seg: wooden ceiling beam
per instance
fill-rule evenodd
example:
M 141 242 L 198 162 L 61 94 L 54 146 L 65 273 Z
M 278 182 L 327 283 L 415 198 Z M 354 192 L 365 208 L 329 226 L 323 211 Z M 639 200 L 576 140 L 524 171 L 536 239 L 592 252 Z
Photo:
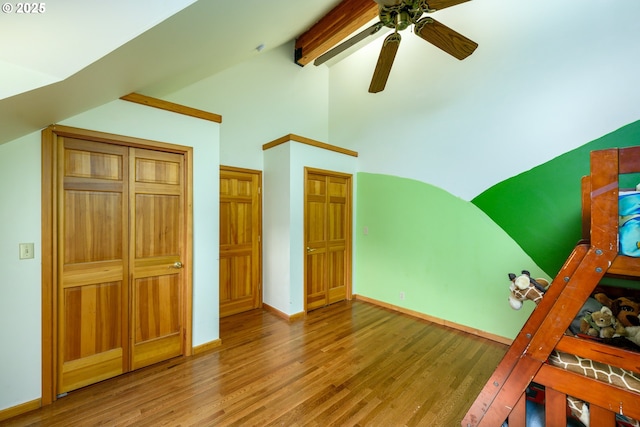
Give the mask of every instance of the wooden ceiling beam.
M 308 64 L 378 16 L 378 4 L 373 0 L 344 0 L 322 18 L 307 31 L 298 37 L 295 44 L 295 63 L 303 67 Z

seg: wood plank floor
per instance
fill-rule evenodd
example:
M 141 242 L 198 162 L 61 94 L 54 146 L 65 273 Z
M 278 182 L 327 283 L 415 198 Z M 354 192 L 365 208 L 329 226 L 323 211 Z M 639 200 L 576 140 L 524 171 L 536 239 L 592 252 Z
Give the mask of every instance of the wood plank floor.
M 359 301 L 340 303 L 313 311 L 305 319 L 290 323 L 266 311 L 257 310 L 222 319 L 220 327 L 222 346 L 194 357 L 175 359 L 72 392 L 49 406 L 0 423 L 9 426 L 210 426 L 459 426 L 462 418 L 506 351 L 504 345 Z

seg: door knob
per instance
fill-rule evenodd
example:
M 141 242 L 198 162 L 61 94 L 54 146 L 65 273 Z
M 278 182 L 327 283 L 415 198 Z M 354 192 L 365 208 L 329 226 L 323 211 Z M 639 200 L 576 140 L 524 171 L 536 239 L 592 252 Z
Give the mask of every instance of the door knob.
M 307 252 L 312 252 L 316 250 L 317 249 L 313 248 L 307 247 Z
M 183 265 L 180 261 L 176 261 L 172 266 L 173 268 L 180 269 L 184 266 Z

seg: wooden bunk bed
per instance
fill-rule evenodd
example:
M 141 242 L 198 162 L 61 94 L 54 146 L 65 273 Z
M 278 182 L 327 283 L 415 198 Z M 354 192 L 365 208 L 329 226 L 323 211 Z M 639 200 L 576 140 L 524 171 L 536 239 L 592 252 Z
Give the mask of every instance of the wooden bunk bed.
M 565 334 L 571 323 L 603 277 L 609 276 L 640 281 L 640 258 L 618 255 L 618 199 L 620 175 L 640 172 L 640 147 L 625 148 L 599 150 L 591 153 L 591 173 L 582 180 L 582 198 L 583 240 L 578 243 L 549 287 L 544 297 L 533 312 L 515 339 L 504 357 L 461 422 L 462 427 L 499 427 L 507 420 L 509 427 L 525 426 L 526 404 L 525 392 L 532 382 L 544 386 L 546 395 L 545 411 L 546 425 L 552 427 L 565 427 L 567 422 L 566 397 L 572 396 L 590 404 L 590 427 L 615 427 L 617 412 L 640 421 L 640 393 L 593 379 L 551 365 L 547 361 L 554 350 L 570 354 L 634 372 L 640 374 L 640 353 Z

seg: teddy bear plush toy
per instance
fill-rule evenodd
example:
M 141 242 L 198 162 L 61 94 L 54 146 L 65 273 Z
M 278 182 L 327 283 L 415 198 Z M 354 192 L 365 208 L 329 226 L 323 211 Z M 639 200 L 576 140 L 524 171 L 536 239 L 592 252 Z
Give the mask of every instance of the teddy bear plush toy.
M 589 315 L 588 314 L 582 318 L 580 328 L 581 333 L 586 334 L 590 336 L 602 338 L 611 338 L 617 336 L 625 336 L 627 333 L 624 327 L 614 316 L 610 308 L 603 306 L 601 310 L 595 311 Z

